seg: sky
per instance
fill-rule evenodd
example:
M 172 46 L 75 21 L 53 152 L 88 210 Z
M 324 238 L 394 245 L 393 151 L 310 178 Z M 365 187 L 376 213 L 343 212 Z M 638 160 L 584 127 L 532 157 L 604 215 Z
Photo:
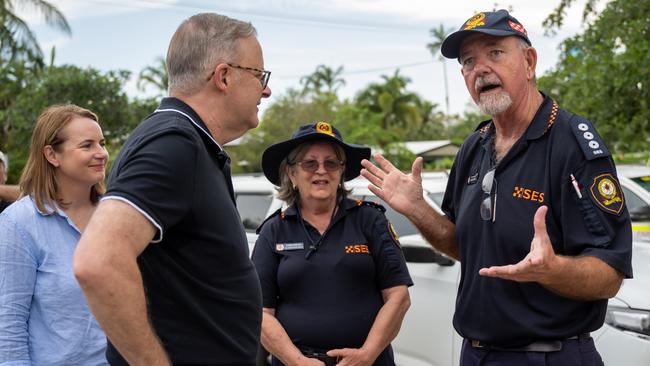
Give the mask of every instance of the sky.
M 412 81 L 407 88 L 439 106 L 440 111 L 445 111 L 445 99 L 443 65 L 437 56 L 433 57 L 425 45 L 432 41 L 429 30 L 441 24 L 456 31 L 467 19 L 477 12 L 501 8 L 512 8 L 512 14 L 524 25 L 539 56 L 537 70 L 538 77 L 556 65 L 561 41 L 582 31 L 581 16 L 585 0 L 578 0 L 569 10 L 566 23 L 554 37 L 545 36 L 542 22 L 560 0 L 543 1 L 513 0 L 497 3 L 493 0 L 451 1 L 423 0 L 200 0 L 48 0 L 66 15 L 72 29 L 71 37 L 46 27 L 31 9 L 24 9 L 19 12 L 34 30 L 48 60 L 50 51 L 55 46 L 55 64 L 73 64 L 80 67 L 91 67 L 104 71 L 123 69 L 132 71 L 133 75 L 125 89 L 131 97 L 152 96 L 153 90 L 142 92 L 136 88 L 137 74 L 145 67 L 154 63 L 157 57 L 164 56 L 171 36 L 181 21 L 199 12 L 214 12 L 254 23 L 264 53 L 265 69 L 273 71 L 269 84 L 274 95 L 262 102 L 261 111 L 289 88 L 299 88 L 301 77 L 312 73 L 321 63 L 335 69 L 343 65 L 346 85 L 339 90 L 339 96 L 349 99 L 371 82 L 381 82 L 381 75 L 391 75 L 397 70 Z M 473 104 L 466 89 L 457 60 L 446 60 L 449 89 L 450 113 L 461 113 Z

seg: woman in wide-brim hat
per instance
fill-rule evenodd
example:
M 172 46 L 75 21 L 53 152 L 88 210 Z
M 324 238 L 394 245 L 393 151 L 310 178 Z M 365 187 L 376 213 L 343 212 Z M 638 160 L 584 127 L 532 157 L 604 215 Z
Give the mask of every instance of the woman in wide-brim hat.
M 273 355 L 273 364 L 333 365 L 347 358 L 348 362 L 372 365 L 395 365 L 390 343 L 397 334 L 410 303 L 408 289 L 412 283 L 396 236 L 378 204 L 350 199 L 343 183 L 358 176 L 361 168 L 360 161 L 370 157 L 370 148 L 344 142 L 339 131 L 327 122 L 318 122 L 301 126 L 290 139 L 270 146 L 263 154 L 262 165 L 265 176 L 279 188 L 278 197 L 287 202 L 288 209 L 276 212 L 258 228 L 259 235 L 252 257 L 258 272 L 263 293 L 262 343 Z

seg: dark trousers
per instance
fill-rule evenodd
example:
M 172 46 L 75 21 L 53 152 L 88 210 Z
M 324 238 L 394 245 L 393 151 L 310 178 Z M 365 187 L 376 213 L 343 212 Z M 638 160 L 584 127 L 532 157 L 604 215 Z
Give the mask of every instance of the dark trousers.
M 466 340 L 463 343 L 460 360 L 460 366 L 604 366 L 603 362 L 594 345 L 593 338 L 571 339 L 562 341 L 562 350 L 555 352 L 519 352 L 499 351 L 472 347 L 471 343 Z

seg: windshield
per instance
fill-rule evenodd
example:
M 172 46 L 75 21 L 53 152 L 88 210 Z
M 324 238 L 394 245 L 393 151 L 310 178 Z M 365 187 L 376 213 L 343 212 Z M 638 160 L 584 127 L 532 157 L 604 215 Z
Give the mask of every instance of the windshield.
M 632 180 L 647 191 L 650 192 L 650 176 L 640 176 L 642 177 L 631 178 L 631 180 Z

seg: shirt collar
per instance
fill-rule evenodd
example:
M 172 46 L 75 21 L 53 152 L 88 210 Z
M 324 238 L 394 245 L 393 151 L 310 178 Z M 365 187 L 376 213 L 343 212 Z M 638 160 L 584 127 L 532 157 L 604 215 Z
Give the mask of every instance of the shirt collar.
M 348 211 L 357 206 L 358 206 L 357 201 L 348 198 L 344 198 L 339 206 L 343 210 L 339 210 L 334 217 L 335 219 L 343 214 L 347 214 L 347 210 Z M 284 217 L 293 216 L 298 216 L 298 210 L 294 204 L 289 207 L 283 211 Z
M 46 201 L 43 202 L 44 208 L 45 208 L 45 212 L 41 211 L 36 205 L 34 199 L 30 195 L 30 199 L 31 199 L 37 212 L 42 216 L 58 215 L 67 221 L 67 223 L 77 231 L 80 232 L 74 223 L 64 211 L 60 207 L 58 204 L 54 203 L 54 208 Z M 48 214 L 47 212 L 52 212 Z
M 173 97 L 164 97 L 161 101 L 159 108 L 153 113 L 160 112 L 175 112 L 184 116 L 206 137 L 210 140 L 218 147 L 219 151 L 223 151 L 225 152 L 221 145 L 214 139 L 205 123 L 192 108 L 180 99 Z
M 30 198 L 34 203 L 34 207 L 36 207 L 36 210 L 39 214 L 43 216 L 47 216 L 52 214 L 56 214 L 65 218 L 67 218 L 67 215 L 60 209 L 59 205 L 55 203 L 54 206 L 50 205 L 48 201 L 43 201 L 43 204 L 45 211 L 41 211 L 36 205 L 36 202 L 33 197 L 30 196 Z
M 543 136 L 550 127 L 549 123 L 551 116 L 552 112 L 553 100 L 549 97 L 542 93 L 542 95 L 544 98 L 542 103 L 536 113 L 534 117 L 525 134 L 527 140 L 532 140 L 537 139 Z

